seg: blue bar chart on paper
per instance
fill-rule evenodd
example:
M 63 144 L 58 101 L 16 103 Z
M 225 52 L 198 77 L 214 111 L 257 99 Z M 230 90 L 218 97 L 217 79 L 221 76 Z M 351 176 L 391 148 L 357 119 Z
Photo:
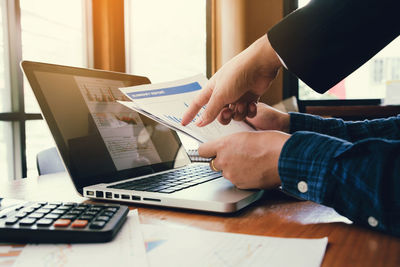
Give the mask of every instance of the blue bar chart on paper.
M 199 118 L 206 107 L 204 105 L 191 123 L 185 126 L 181 125 L 183 115 L 188 108 L 190 104 L 200 91 L 202 87 L 206 84 L 207 80 L 203 75 L 199 75 L 189 78 L 176 81 L 158 84 L 150 84 L 121 88 L 120 89 L 124 94 L 132 100 L 132 102 L 119 102 L 122 104 L 159 122 L 174 130 L 179 131 L 192 137 L 201 142 L 205 142 L 237 132 L 248 131 L 254 131 L 251 127 L 244 122 L 233 121 L 227 126 L 222 125 L 216 120 L 204 127 L 197 127 L 194 122 Z

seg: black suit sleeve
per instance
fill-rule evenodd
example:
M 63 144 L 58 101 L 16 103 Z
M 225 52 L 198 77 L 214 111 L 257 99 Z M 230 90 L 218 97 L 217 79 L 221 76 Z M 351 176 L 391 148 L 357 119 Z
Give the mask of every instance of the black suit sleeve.
M 289 70 L 309 86 L 319 93 L 323 93 L 346 77 L 371 58 L 400 34 L 400 0 L 312 0 L 308 5 L 290 14 L 268 31 L 268 37 L 272 46 L 285 63 Z

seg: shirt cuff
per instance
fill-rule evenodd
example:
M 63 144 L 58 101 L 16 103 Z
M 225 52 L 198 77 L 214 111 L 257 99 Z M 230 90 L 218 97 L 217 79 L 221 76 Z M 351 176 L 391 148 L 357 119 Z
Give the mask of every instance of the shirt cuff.
M 275 52 L 282 65 L 284 66 L 284 68 L 288 69 L 285 63 L 282 59 L 277 52 Z
M 335 164 L 335 157 L 339 155 L 352 144 L 344 140 L 316 133 L 303 131 L 300 131 L 293 134 L 287 141 L 283 147 L 279 158 L 278 169 L 282 184 L 282 189 L 289 194 L 304 199 L 310 200 L 319 203 L 328 204 L 333 202 L 334 195 L 337 185 L 335 179 L 327 179 Z

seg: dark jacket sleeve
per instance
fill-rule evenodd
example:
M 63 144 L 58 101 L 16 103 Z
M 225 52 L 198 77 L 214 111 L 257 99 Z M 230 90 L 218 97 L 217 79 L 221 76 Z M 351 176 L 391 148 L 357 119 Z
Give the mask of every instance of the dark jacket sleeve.
M 285 63 L 288 69 L 310 87 L 319 93 L 323 93 L 346 77 L 371 58 L 400 34 L 400 0 L 312 0 L 308 5 L 290 14 L 268 31 L 268 37 L 272 46 Z

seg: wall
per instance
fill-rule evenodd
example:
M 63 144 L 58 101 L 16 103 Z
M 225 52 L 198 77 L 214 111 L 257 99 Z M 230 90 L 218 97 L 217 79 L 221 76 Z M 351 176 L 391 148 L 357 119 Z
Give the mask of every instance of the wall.
M 213 62 L 212 67 L 213 73 L 230 59 L 250 45 L 250 44 L 263 35 L 275 24 L 283 17 L 283 0 L 213 0 L 212 3 L 212 32 L 213 39 L 212 46 L 212 58 Z M 274 104 L 282 100 L 282 73 L 280 73 L 268 92 L 260 100 L 269 104 Z

